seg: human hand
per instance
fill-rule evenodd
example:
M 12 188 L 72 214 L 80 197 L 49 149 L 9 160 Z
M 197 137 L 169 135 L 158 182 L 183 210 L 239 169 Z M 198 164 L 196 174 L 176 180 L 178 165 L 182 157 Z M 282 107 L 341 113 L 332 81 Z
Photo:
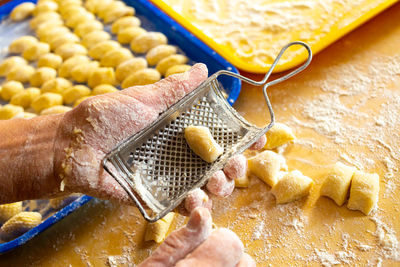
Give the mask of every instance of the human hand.
M 193 266 L 234 267 L 249 267 L 256 266 L 254 261 L 248 254 L 244 253 L 244 247 L 242 243 L 235 233 L 225 228 L 220 228 L 212 231 L 212 220 L 209 210 L 205 208 L 197 207 L 191 213 L 188 224 L 182 228 L 171 233 L 166 239 L 154 252 L 154 253 L 137 267 L 151 267 L 155 266 L 162 267 L 170 267 L 174 266 L 179 267 Z

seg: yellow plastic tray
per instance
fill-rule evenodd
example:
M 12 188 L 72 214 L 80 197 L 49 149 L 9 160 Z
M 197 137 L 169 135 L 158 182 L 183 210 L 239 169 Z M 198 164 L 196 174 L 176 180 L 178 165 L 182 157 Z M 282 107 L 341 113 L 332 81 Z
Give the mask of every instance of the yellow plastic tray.
M 318 52 L 341 37 L 398 1 L 399 0 L 339 0 L 327 1 L 299 0 L 254 0 L 250 1 L 244 0 L 152 0 L 156 5 L 237 67 L 248 72 L 263 73 L 267 71 L 275 56 L 283 45 L 291 41 L 300 40 L 309 43 L 314 53 Z M 292 68 L 306 60 L 306 53 L 300 48 L 293 48 L 284 56 L 274 71 L 279 72 Z M 228 42 L 225 36 L 236 36 L 236 40 Z M 237 19 L 236 23 L 230 20 Z

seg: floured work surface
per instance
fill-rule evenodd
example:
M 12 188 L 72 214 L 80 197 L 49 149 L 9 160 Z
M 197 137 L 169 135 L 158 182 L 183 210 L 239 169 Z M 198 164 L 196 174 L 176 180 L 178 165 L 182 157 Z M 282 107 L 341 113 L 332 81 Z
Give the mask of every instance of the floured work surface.
M 278 120 L 291 126 L 297 137 L 297 142 L 283 150 L 290 169 L 298 169 L 315 180 L 316 184 L 309 198 L 277 207 L 267 185 L 253 177 L 249 189 L 236 189 L 231 197 L 221 200 L 214 199 L 213 217 L 217 225 L 234 230 L 245 243 L 246 251 L 257 259 L 259 266 L 315 266 L 340 264 L 352 266 L 396 266 L 400 264 L 399 246 L 400 234 L 400 150 L 399 126 L 400 122 L 400 53 L 398 47 L 400 40 L 400 21 L 394 19 L 400 16 L 400 6 L 396 6 L 322 52 L 304 73 L 278 86 L 271 88 L 270 93 Z M 105 202 L 93 202 L 80 209 L 24 246 L 0 258 L 2 264 L 13 266 L 28 264 L 47 266 L 103 266 L 109 263 L 119 262 L 123 266 L 139 262 L 149 255 L 156 245 L 142 242 L 146 223 L 134 207 L 123 207 Z M 336 162 L 336 160 L 368 172 L 377 172 L 381 179 L 380 186 L 379 209 L 370 216 L 338 206 L 330 199 L 317 197 L 325 166 Z M 249 120 L 261 124 L 267 120 L 261 89 L 245 86 L 235 107 Z M 184 223 L 180 216 L 173 224 L 173 228 Z

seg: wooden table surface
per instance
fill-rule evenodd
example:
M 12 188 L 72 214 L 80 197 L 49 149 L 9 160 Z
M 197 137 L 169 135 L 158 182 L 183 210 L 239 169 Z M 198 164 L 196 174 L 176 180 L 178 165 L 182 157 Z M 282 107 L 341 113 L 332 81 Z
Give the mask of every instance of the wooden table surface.
M 342 265 L 361 266 L 400 266 L 400 213 L 399 209 L 400 195 L 399 169 L 400 165 L 400 19 L 400 4 L 397 4 L 315 56 L 309 68 L 291 80 L 268 89 L 278 120 L 292 126 L 298 141 L 282 149 L 290 169 L 298 169 L 315 180 L 316 184 L 308 198 L 286 205 L 277 206 L 267 186 L 253 176 L 250 188 L 237 190 L 228 199 L 215 199 L 213 214 L 215 223 L 221 227 L 227 227 L 235 231 L 244 242 L 247 252 L 256 258 L 259 266 L 297 266 Z M 0 266 L 103 266 L 115 260 L 122 266 L 129 266 L 139 262 L 150 254 L 156 245 L 142 242 L 144 228 L 146 224 L 134 207 L 125 207 L 96 199 L 21 247 L 0 257 Z M 331 200 L 317 197 L 326 166 L 337 161 L 352 164 L 368 172 L 377 172 L 381 177 L 379 208 L 369 216 L 337 206 Z M 268 117 L 260 88 L 244 85 L 240 96 L 235 106 L 248 120 L 260 125 L 266 124 Z M 185 222 L 181 216 L 172 226 L 177 227 Z M 253 78 L 261 79 L 260 75 L 249 75 Z

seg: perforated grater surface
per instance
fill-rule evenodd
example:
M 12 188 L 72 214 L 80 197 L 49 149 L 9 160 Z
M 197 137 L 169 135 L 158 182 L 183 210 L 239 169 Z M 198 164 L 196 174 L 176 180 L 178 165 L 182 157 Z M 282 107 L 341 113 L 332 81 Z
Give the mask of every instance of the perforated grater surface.
M 229 158 L 236 154 L 241 153 L 268 131 L 274 125 L 274 114 L 266 90 L 270 85 L 274 85 L 295 75 L 307 67 L 311 61 L 312 55 L 310 47 L 302 42 L 293 42 L 283 47 L 266 75 L 262 81 L 257 82 L 232 72 L 222 70 L 212 75 L 197 88 L 167 110 L 153 123 L 140 132 L 127 139 L 107 154 L 103 161 L 103 167 L 124 189 L 136 204 L 146 220 L 153 222 L 161 218 L 181 203 L 181 202 L 192 189 L 203 186 L 213 173 L 223 167 Z M 254 85 L 263 85 L 263 91 L 270 115 L 270 124 L 264 128 L 257 127 L 249 123 L 234 110 L 225 99 L 220 85 L 217 78 L 221 75 L 229 75 Z M 207 163 L 191 151 L 184 137 L 184 129 L 190 125 L 201 125 L 209 128 L 216 142 L 224 148 L 224 152 L 214 163 Z M 301 45 L 307 49 L 308 59 L 303 65 L 289 73 L 273 81 L 266 83 L 272 71 L 285 51 L 292 45 Z

